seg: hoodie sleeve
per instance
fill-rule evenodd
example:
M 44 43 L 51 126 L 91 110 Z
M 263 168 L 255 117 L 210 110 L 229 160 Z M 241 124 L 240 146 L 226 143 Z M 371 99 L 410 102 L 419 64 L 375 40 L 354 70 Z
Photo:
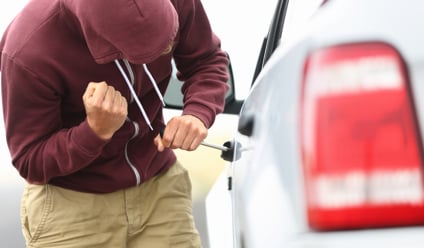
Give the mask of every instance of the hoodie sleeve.
M 86 121 L 75 127 L 68 129 L 63 129 L 61 119 L 60 106 L 61 102 L 60 91 L 53 86 L 45 84 L 37 75 L 26 68 L 20 66 L 3 54 L 1 63 L 2 67 L 2 100 L 7 142 L 12 156 L 12 162 L 19 172 L 28 182 L 39 184 L 48 183 L 51 178 L 68 175 L 85 167 L 98 156 L 107 142 L 98 138 L 90 128 Z
M 184 105 L 183 114 L 188 114 L 193 115 L 202 120 L 207 127 L 210 127 L 213 123 L 217 114 L 221 113 L 224 109 L 226 93 L 229 87 L 227 83 L 229 77 L 228 68 L 229 61 L 227 55 L 220 47 L 220 39 L 213 32 L 206 14 L 200 0 L 175 0 L 174 4 L 179 15 L 180 31 L 180 35 L 174 53 L 174 59 L 179 72 L 177 75 L 180 81 L 184 82 L 182 89 L 184 97 Z

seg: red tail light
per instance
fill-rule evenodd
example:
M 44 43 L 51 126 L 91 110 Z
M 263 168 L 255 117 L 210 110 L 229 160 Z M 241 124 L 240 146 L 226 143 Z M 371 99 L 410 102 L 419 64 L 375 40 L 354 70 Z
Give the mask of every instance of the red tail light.
M 424 202 L 422 150 L 404 63 L 394 48 L 382 43 L 362 43 L 327 48 L 311 53 L 306 64 L 303 88 L 301 119 L 301 141 L 308 219 L 310 227 L 320 230 L 346 229 L 411 225 L 424 224 Z

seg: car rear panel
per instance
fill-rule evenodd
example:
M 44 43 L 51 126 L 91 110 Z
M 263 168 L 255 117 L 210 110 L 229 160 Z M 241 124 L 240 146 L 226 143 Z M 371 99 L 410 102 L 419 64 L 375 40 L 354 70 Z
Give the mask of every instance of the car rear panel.
M 393 48 L 399 55 L 405 66 L 410 92 L 411 108 L 416 130 L 417 148 L 422 170 L 423 166 L 424 94 L 424 33 L 420 31 L 419 25 L 423 20 L 422 11 L 424 7 L 424 2 L 416 1 L 401 2 L 392 0 L 359 0 L 351 1 L 331 0 L 318 11 L 300 39 L 289 43 L 283 43 L 273 55 L 261 73 L 244 106 L 241 115 L 254 112 L 255 120 L 254 132 L 249 142 L 251 148 L 242 159 L 234 164 L 236 205 L 239 231 L 243 233 L 246 247 L 263 247 L 265 239 L 268 247 L 307 247 L 331 248 L 336 247 L 420 247 L 424 242 L 424 226 L 394 227 L 390 225 L 373 228 L 356 226 L 354 230 L 341 229 L 329 231 L 314 231 L 307 222 L 304 180 L 300 136 L 300 117 L 302 89 L 302 79 L 307 58 L 312 53 L 319 50 L 347 44 L 374 43 L 383 43 Z M 389 213 L 386 218 L 391 218 Z

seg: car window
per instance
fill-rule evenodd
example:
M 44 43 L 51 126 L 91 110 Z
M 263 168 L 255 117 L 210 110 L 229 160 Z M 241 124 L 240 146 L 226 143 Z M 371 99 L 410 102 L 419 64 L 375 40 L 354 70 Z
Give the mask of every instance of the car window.
M 230 56 L 235 85 L 235 91 L 236 99 L 240 100 L 246 97 L 250 89 L 259 52 L 261 48 L 263 39 L 267 34 L 269 25 L 271 21 L 275 6 L 278 0 L 264 0 L 256 1 L 234 0 L 230 1 L 224 0 L 201 0 L 208 14 L 211 25 L 214 31 L 220 38 L 222 47 Z
M 165 103 L 167 108 L 182 109 L 183 105 L 183 95 L 181 89 L 183 82 L 180 81 L 177 77 L 177 68 L 176 68 L 174 60 L 172 62 L 172 72 L 171 79 L 168 86 L 167 90 L 164 96 Z M 230 87 L 226 95 L 226 101 L 227 103 L 233 99 L 235 93 L 234 86 L 234 82 L 232 76 L 230 76 L 230 77 L 227 83 L 228 83 Z M 231 74 L 232 74 L 231 70 L 231 66 L 229 69 L 230 73 Z

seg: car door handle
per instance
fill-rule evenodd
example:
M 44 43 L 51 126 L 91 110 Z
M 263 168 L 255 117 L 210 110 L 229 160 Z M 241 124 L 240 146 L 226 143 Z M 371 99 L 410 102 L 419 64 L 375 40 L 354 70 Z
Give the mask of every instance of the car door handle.
M 244 113 L 240 116 L 238 124 L 238 131 L 242 134 L 249 137 L 252 136 L 253 132 L 254 124 L 255 120 L 254 115 L 253 113 Z

